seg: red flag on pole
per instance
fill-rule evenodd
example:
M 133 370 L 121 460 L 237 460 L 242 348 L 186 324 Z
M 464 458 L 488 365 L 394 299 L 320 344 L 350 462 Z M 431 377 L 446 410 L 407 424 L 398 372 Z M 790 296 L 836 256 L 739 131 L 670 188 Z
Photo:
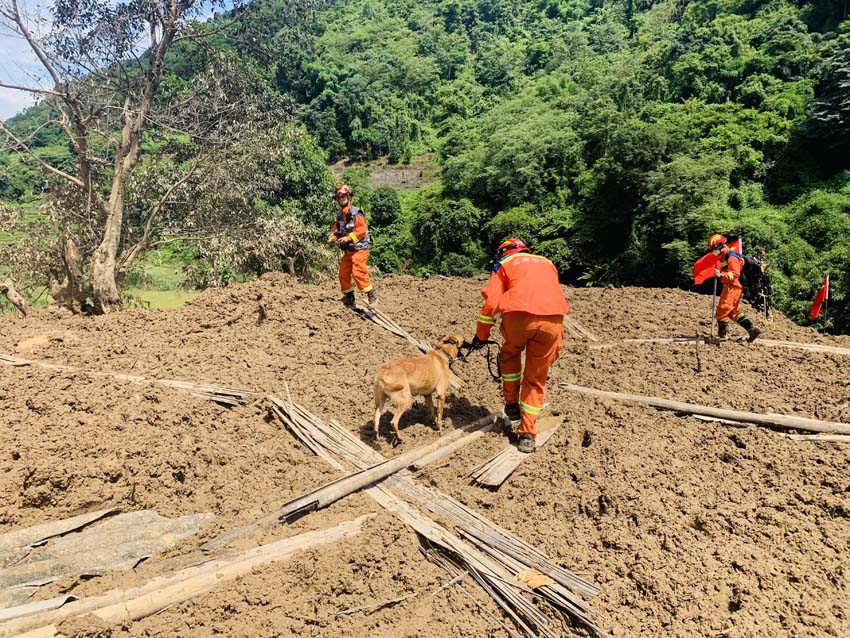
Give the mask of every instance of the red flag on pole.
M 699 259 L 694 265 L 693 275 L 694 279 L 694 284 L 698 285 L 702 283 L 706 280 L 714 276 L 714 271 L 719 263 L 719 257 L 712 253 L 708 253 Z
M 742 238 L 739 238 L 729 246 L 731 249 L 743 256 L 743 242 Z
M 829 274 L 825 278 L 821 287 L 814 299 L 811 306 L 809 315 L 811 319 L 816 319 L 819 315 L 823 304 L 828 300 L 829 294 Z

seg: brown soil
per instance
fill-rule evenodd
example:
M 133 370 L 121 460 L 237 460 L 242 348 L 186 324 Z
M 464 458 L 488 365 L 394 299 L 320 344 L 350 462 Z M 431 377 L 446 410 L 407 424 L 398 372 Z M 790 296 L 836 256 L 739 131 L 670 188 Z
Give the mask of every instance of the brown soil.
M 425 480 L 461 500 L 602 586 L 594 603 L 604 630 L 615 636 L 680 637 L 848 636 L 850 625 L 850 447 L 790 440 L 768 429 L 727 427 L 644 407 L 591 399 L 557 390 L 559 381 L 750 411 L 785 413 L 850 423 L 850 376 L 847 356 L 734 343 L 711 346 L 618 344 L 606 349 L 569 338 L 549 380 L 549 410 L 569 419 L 549 443 L 526 461 L 497 493 L 474 487 L 463 477 L 506 444 L 497 434 L 486 435 L 425 475 Z M 338 475 L 271 419 L 263 399 L 231 410 L 163 386 L 133 384 L 79 373 L 0 365 L 0 532 L 103 507 L 150 508 L 169 516 L 210 510 L 217 516 L 197 537 L 170 551 L 169 558 L 189 551 L 220 530 L 252 520 Z M 26 319 L 5 316 L 0 327 L 0 352 L 89 369 L 222 384 L 285 394 L 325 419 L 335 418 L 366 437 L 372 414 L 371 384 L 376 365 L 393 356 L 417 354 L 413 347 L 342 307 L 336 291 L 300 284 L 285 275 L 269 275 L 263 280 L 205 293 L 179 310 L 131 310 L 110 317 L 80 318 L 37 309 Z M 356 539 L 304 553 L 296 560 L 257 569 L 249 576 L 150 618 L 110 630 L 87 618 L 68 624 L 76 635 L 149 636 L 504 636 L 500 612 L 473 582 L 430 594 L 449 577 L 419 554 L 417 536 L 387 513 L 379 513 Z M 567 289 L 572 318 L 608 344 L 624 338 L 692 335 L 706 328 L 710 299 L 673 289 Z M 414 335 L 433 341 L 445 332 L 472 333 L 483 280 L 394 278 L 379 281 L 382 309 Z M 501 404 L 497 385 L 489 379 L 482 354 L 454 367 L 467 386 L 447 403 L 448 425 L 465 423 Z M 356 494 L 288 526 L 282 526 L 248 542 L 267 542 L 378 510 L 365 494 Z M 80 596 L 137 584 L 156 573 L 164 557 L 157 557 L 130 571 L 84 581 L 65 579 L 38 592 L 41 599 L 68 590 Z M 386 419 L 379 450 L 389 456 L 436 439 L 421 402 L 402 419 L 402 445 L 391 447 Z M 850 338 L 826 338 L 779 317 L 765 337 L 850 346 Z M 376 611 L 339 615 L 342 610 L 416 593 L 415 597 Z M 268 317 L 260 320 L 259 295 Z
M 353 167 L 364 167 L 370 169 L 370 186 L 374 188 L 381 186 L 390 186 L 396 190 L 408 190 L 421 188 L 439 181 L 440 168 L 432 154 L 414 157 L 408 164 L 390 164 L 386 157 L 368 162 L 350 162 L 342 159 L 330 167 L 338 181 L 346 169 Z

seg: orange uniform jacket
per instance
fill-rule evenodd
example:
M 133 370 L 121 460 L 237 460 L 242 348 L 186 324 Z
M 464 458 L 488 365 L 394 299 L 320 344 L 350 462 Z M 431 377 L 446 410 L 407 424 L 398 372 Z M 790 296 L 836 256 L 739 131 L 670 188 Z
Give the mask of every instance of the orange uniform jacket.
M 735 288 L 742 288 L 740 281 L 740 277 L 744 262 L 742 256 L 735 251 L 729 250 L 723 257 L 722 255 L 719 269 L 722 271 L 721 281 L 724 287 Z
M 546 258 L 526 253 L 516 253 L 497 262 L 488 282 L 481 292 L 485 300 L 480 312 L 475 333 L 482 340 L 488 340 L 497 313 L 523 312 L 538 316 L 563 316 L 567 314 L 569 307 L 560 286 L 556 267 Z
M 354 219 L 353 230 L 346 235 L 350 240 L 352 247 L 362 241 L 367 237 L 368 230 L 365 216 L 361 214 L 355 214 Z M 350 204 L 341 210 L 338 220 L 333 223 L 329 238 L 335 237 L 339 231 L 341 222 L 350 226 L 350 217 L 352 206 Z M 359 208 L 355 212 L 360 213 Z

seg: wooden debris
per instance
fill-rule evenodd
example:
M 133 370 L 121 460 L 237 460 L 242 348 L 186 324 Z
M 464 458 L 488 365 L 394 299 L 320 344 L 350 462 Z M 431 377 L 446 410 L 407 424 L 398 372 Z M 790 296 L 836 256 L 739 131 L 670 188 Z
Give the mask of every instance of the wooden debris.
M 760 337 L 752 344 L 761 346 L 774 347 L 779 347 L 850 356 L 850 348 L 846 348 L 817 344 L 775 340 Z M 706 342 L 706 337 L 701 336 L 689 337 L 657 338 L 644 338 L 624 339 L 622 343 L 655 344 L 666 344 L 689 343 L 696 341 Z M 721 340 L 724 341 L 742 343 L 746 341 L 746 337 L 740 337 Z
M 474 483 L 496 489 L 503 484 L 524 460 L 528 459 L 531 455 L 519 451 L 514 444 L 509 446 L 470 473 Z M 536 448 L 541 448 L 559 428 L 563 421 L 562 417 L 545 417 L 538 420 L 538 435 L 535 440 Z
M 236 556 L 217 560 L 154 579 L 139 587 L 128 590 L 113 591 L 101 596 L 87 598 L 69 603 L 58 609 L 0 623 L 0 638 L 21 634 L 30 638 L 51 638 L 57 634 L 57 625 L 66 618 L 92 613 L 108 623 L 119 624 L 152 615 L 168 607 L 209 591 L 220 584 L 250 573 L 256 566 L 282 560 L 310 548 L 343 540 L 360 533 L 363 522 L 375 515 L 367 515 L 330 528 L 306 533 L 255 548 Z
M 165 379 L 150 379 L 142 376 L 89 370 L 63 365 L 22 359 L 0 353 L 0 363 L 13 366 L 36 365 L 44 369 L 85 374 L 97 377 L 109 377 L 117 380 L 135 383 L 153 383 L 188 392 L 196 396 L 227 406 L 233 406 L 245 404 L 250 397 L 254 396 L 258 393 L 250 389 L 232 388 L 211 384 L 202 384 L 184 381 Z
M 0 280 L 0 295 L 4 295 L 8 300 L 23 316 L 27 316 L 28 304 L 26 300 L 15 288 L 10 279 Z
M 412 468 L 417 471 L 437 461 L 447 457 L 453 454 L 458 450 L 481 437 L 487 432 L 492 431 L 496 426 L 499 419 L 497 415 L 493 422 L 482 428 L 469 433 L 452 443 L 427 455 L 411 464 Z
M 799 441 L 819 442 L 838 443 L 850 443 L 850 436 L 838 434 L 819 434 L 811 435 L 787 434 L 786 437 L 792 440 Z
M 598 594 L 598 588 L 553 563 L 539 551 L 447 495 L 416 483 L 406 470 L 390 476 L 379 485 L 368 488 L 366 492 L 385 508 L 393 512 L 426 539 L 462 565 L 513 621 L 526 636 L 554 636 L 555 621 L 537 608 L 521 595 L 532 591 L 515 581 L 516 574 L 524 569 L 535 568 L 554 579 L 556 585 L 540 587 L 535 593 L 558 610 L 571 616 L 592 631 L 598 633 L 593 611 L 581 596 Z M 335 423 L 326 424 L 300 406 L 276 400 L 275 413 L 300 441 L 335 468 L 346 469 L 340 458 L 353 467 L 367 467 L 383 458 L 377 452 Z M 430 519 L 417 513 L 387 489 L 388 487 L 454 524 L 460 536 L 453 534 Z
M 567 315 L 564 319 L 564 325 L 567 330 L 574 338 L 583 339 L 593 342 L 598 342 L 599 340 L 595 335 L 583 326 L 571 316 Z
M 197 514 L 171 519 L 165 518 L 150 510 L 143 510 L 110 517 L 98 525 L 92 525 L 80 532 L 66 535 L 31 553 L 14 564 L 0 570 L 0 588 L 13 592 L 20 590 L 25 597 L 13 604 L 23 602 L 29 594 L 27 588 L 47 584 L 69 574 L 85 576 L 101 575 L 109 571 L 133 567 L 140 561 L 175 545 L 181 540 L 196 533 L 203 523 L 211 519 L 213 514 Z
M 850 424 L 822 421 L 800 417 L 771 414 L 759 414 L 705 406 L 640 395 L 604 391 L 561 382 L 560 387 L 570 391 L 595 396 L 606 399 L 644 404 L 663 409 L 689 414 L 709 416 L 721 419 L 767 426 L 818 432 L 850 435 Z
M 469 432 L 491 426 L 498 416 L 491 414 L 470 425 L 449 432 L 430 444 L 410 451 L 388 460 L 378 455 L 379 460 L 375 465 L 363 468 L 284 504 L 280 509 L 254 522 L 224 532 L 202 546 L 204 550 L 210 550 L 230 543 L 235 540 L 274 526 L 282 522 L 289 522 L 315 510 L 323 508 L 348 495 L 380 481 L 460 438 Z M 291 404 L 276 397 L 270 397 L 275 412 L 280 418 L 288 409 Z M 319 447 L 315 442 L 308 440 L 304 442 L 314 453 L 318 454 Z M 295 418 L 307 424 L 308 420 L 296 413 Z

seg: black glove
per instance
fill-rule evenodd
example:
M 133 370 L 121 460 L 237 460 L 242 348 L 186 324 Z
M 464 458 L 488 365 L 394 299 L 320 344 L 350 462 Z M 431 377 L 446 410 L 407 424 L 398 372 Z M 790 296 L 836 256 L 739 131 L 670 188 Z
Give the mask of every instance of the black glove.
M 476 334 L 473 338 L 471 344 L 471 349 L 473 350 L 477 350 L 482 348 L 486 343 L 485 341 L 479 339 Z

